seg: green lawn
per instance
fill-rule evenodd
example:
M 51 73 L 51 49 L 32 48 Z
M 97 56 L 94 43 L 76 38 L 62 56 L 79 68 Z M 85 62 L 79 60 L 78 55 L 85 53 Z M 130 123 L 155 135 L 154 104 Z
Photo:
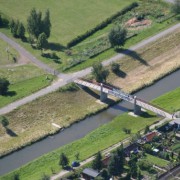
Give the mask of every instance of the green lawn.
M 13 64 L 15 64 L 13 60 L 13 57 L 18 58 L 19 58 L 19 56 L 18 52 L 14 49 L 8 44 L 1 39 L 0 42 L 0 69 L 2 65 Z
M 12 102 L 29 95 L 51 84 L 53 77 L 54 76 L 50 75 L 47 76 L 52 80 L 47 80 L 46 77 L 47 75 L 43 75 L 36 77 L 23 81 L 14 84 L 10 84 L 8 92 L 8 95 L 4 96 L 0 96 L 0 107 L 2 107 Z
M 148 154 L 147 153 L 145 158 L 150 162 L 150 163 L 158 166 L 163 167 L 167 166 L 169 163 L 169 161 L 165 160 L 155 156 Z
M 80 154 L 80 161 L 94 154 L 98 151 L 106 148 L 120 141 L 129 136 L 129 135 L 125 134 L 122 129 L 125 127 L 131 128 L 133 134 L 144 128 L 147 124 L 148 126 L 159 119 L 151 114 L 147 114 L 143 117 L 139 117 L 135 118 L 125 113 L 125 114 L 117 117 L 110 122 L 100 127 L 87 135 L 83 138 L 74 142 L 64 146 L 39 158 L 35 160 L 15 171 L 5 176 L 0 178 L 2 180 L 10 180 L 15 172 L 20 175 L 20 179 L 33 179 L 35 180 L 40 178 L 43 173 L 52 174 L 51 169 L 57 172 L 61 169 L 58 165 L 59 157 L 60 153 L 64 152 L 69 157 L 70 161 L 74 160 L 74 156 L 78 151 Z M 159 163 L 164 166 L 167 162 L 163 160 L 160 162 L 159 158 L 147 156 L 148 160 L 153 161 L 155 164 Z M 168 103 L 177 108 L 179 108 L 179 104 L 177 104 L 171 100 L 167 100 Z M 171 95 L 176 94 L 177 88 L 175 91 L 172 91 L 168 94 Z M 164 98 L 168 98 L 165 95 Z
M 0 12 L 2 12 L 11 18 L 18 19 L 24 22 L 26 22 L 28 16 L 31 9 L 34 7 L 44 12 L 48 8 L 50 11 L 52 26 L 52 35 L 50 39 L 51 42 L 65 44 L 73 38 L 83 33 L 92 28 L 116 12 L 120 10 L 135 0 L 122 1 L 116 0 L 110 0 L 112 1 L 106 0 L 70 0 L 52 1 L 50 4 L 48 0 L 21 0 L 17 1 L 11 0 L 5 1 L 7 0 L 1 0 Z

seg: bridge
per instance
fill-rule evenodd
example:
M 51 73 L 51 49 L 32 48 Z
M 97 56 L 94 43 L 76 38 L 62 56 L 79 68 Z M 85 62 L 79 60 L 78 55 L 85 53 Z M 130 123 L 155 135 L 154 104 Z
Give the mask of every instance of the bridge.
M 124 100 L 133 104 L 134 104 L 134 113 L 137 114 L 137 115 L 142 113 L 142 109 L 140 108 L 143 108 L 147 110 L 149 110 L 159 115 L 169 119 L 173 119 L 173 114 L 171 114 L 160 108 L 135 96 L 128 94 L 117 88 L 111 87 L 113 86 L 106 85 L 102 83 L 99 83 L 88 80 L 82 79 L 77 79 L 73 81 L 78 85 L 83 88 L 86 87 L 91 88 L 95 90 L 100 91 L 100 99 L 101 101 L 105 101 L 106 100 L 108 95 L 111 95 Z

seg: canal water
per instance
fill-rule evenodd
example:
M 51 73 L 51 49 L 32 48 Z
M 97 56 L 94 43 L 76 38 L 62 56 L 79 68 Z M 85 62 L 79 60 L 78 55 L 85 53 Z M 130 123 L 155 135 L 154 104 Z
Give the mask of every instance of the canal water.
M 42 155 L 71 142 L 83 137 L 88 133 L 102 125 L 110 121 L 115 117 L 129 110 L 133 110 L 133 105 L 124 101 L 119 103 L 96 115 L 90 117 L 80 122 L 75 124 L 61 132 L 55 135 L 46 138 L 40 141 L 22 149 L 11 154 L 1 159 L 0 160 L 0 176 L 7 173 L 29 162 Z M 147 101 L 149 101 L 159 96 L 180 86 L 180 70 L 179 70 L 169 75 L 157 82 L 153 85 L 142 90 L 136 93 L 136 96 Z

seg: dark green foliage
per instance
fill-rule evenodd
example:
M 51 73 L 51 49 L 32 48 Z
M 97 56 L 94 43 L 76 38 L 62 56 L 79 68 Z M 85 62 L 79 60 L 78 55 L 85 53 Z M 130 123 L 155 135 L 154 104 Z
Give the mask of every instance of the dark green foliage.
M 76 160 L 79 160 L 80 153 L 78 151 L 75 155 Z
M 123 128 L 123 131 L 127 134 L 131 134 L 131 129 L 125 128 Z
M 42 19 L 42 13 L 41 11 L 37 12 L 35 8 L 33 8 L 30 13 L 29 17 L 27 19 L 27 29 L 31 37 L 32 36 L 36 38 L 36 39 L 38 38 L 40 34 L 45 33 L 46 37 L 49 38 L 50 34 L 51 24 L 50 19 L 50 15 L 49 10 L 46 11 L 44 19 Z
M 43 174 L 41 180 L 50 180 L 50 176 L 46 175 L 47 174 Z
M 114 26 L 116 27 L 112 28 L 109 34 L 109 40 L 111 44 L 112 47 L 119 46 L 123 46 L 125 42 L 127 34 L 127 30 L 124 28 L 120 26 Z
M 77 44 L 82 41 L 86 38 L 90 36 L 94 33 L 98 31 L 99 30 L 103 29 L 105 27 L 109 24 L 115 19 L 119 16 L 124 14 L 129 11 L 138 6 L 138 3 L 135 2 L 133 3 L 122 10 L 113 15 L 101 23 L 97 25 L 97 26 L 83 34 L 78 36 L 72 40 L 67 44 L 68 49 L 69 48 L 76 45 Z
M 138 174 L 138 169 L 137 162 L 137 158 L 132 156 L 129 162 L 130 172 L 131 176 L 134 178 L 136 178 Z
M 42 50 L 42 49 L 46 47 L 48 42 L 47 41 L 47 37 L 45 33 L 41 33 L 38 38 L 37 43 L 37 48 Z
M 92 168 L 99 171 L 102 169 L 102 156 L 100 152 L 98 152 L 95 157 L 95 158 L 92 163 Z
M 63 153 L 61 153 L 59 163 L 60 167 L 61 165 L 63 169 L 64 168 L 69 164 L 69 160 L 65 154 Z
M 45 16 L 43 20 L 42 21 L 42 28 L 43 26 L 42 30 L 46 35 L 48 39 L 50 37 L 51 27 L 50 17 L 50 13 L 48 9 L 45 14 Z
M 144 133 L 145 134 L 147 134 L 150 130 L 148 124 L 145 128 Z
M 108 167 L 108 171 L 111 176 L 115 176 L 119 175 L 118 162 L 118 160 L 116 156 L 114 155 L 112 155 L 110 159 L 110 161 Z
M 114 62 L 111 64 L 111 68 L 112 72 L 116 73 L 119 72 L 120 65 L 118 63 Z
M 17 36 L 22 39 L 23 38 L 25 37 L 25 28 L 23 24 L 21 23 L 19 23 L 17 31 Z
M 101 83 L 102 82 L 106 82 L 106 80 L 109 74 L 109 71 L 103 67 L 103 65 L 99 62 L 97 62 L 93 64 L 92 69 L 92 74 L 96 80 L 96 81 Z
M 3 25 L 3 21 L 0 13 L 0 27 L 4 26 Z
M 178 15 L 180 14 L 180 0 L 175 0 L 175 2 L 172 6 L 172 12 Z
M 70 83 L 66 85 L 60 88 L 59 87 L 59 92 L 73 92 L 78 90 L 79 89 L 77 85 L 74 83 Z
M 8 119 L 4 116 L 0 116 L 0 121 L 3 127 L 7 127 L 9 124 L 9 123 Z
M 101 172 L 101 177 L 105 180 L 109 180 L 110 178 L 108 171 L 105 169 L 104 168 Z
M 146 160 L 142 160 L 138 162 L 138 165 L 141 170 L 147 171 L 153 166 Z
M 0 14 L 0 28 L 3 27 L 8 27 L 9 22 L 10 21 L 6 18 L 2 16 L 4 15 Z
M 152 148 L 150 144 L 144 144 L 143 148 L 147 154 L 148 153 L 151 154 L 152 152 Z
M 14 174 L 13 179 L 14 180 L 20 180 L 19 175 L 20 174 Z
M 9 88 L 10 83 L 7 79 L 3 78 L 0 78 L 0 95 L 6 95 L 8 91 L 8 86 Z
M 27 19 L 27 29 L 30 35 L 34 36 L 37 39 L 40 34 L 42 31 L 41 32 L 42 28 L 42 14 L 41 12 L 37 12 L 35 8 L 33 8 L 30 13 L 30 14 Z

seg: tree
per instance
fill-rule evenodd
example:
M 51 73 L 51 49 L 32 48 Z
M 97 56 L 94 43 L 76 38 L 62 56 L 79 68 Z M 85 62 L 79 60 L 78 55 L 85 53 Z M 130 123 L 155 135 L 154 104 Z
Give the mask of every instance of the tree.
M 19 175 L 20 174 L 14 174 L 13 176 L 13 180 L 20 180 Z
M 100 152 L 98 152 L 95 157 L 95 158 L 92 163 L 92 168 L 99 171 L 102 169 L 102 156 Z
M 108 171 L 111 176 L 117 176 L 119 174 L 118 167 L 118 163 L 117 159 L 115 155 L 112 155 L 110 159 L 110 161 L 108 167 Z
M 50 177 L 48 175 L 44 174 L 43 173 L 41 180 L 50 180 Z
M 30 13 L 30 14 L 27 19 L 27 29 L 30 35 L 32 35 L 37 39 L 40 34 L 41 32 L 42 34 L 42 14 L 41 12 L 37 12 L 35 8 L 33 8 Z
M 19 20 L 14 21 L 13 18 L 10 23 L 10 29 L 13 36 L 16 37 L 17 36 L 17 32 L 19 25 L 20 21 L 19 23 Z
M 112 28 L 109 34 L 109 40 L 111 44 L 112 47 L 119 46 L 123 46 L 125 42 L 127 34 L 127 30 L 124 28 L 120 26 L 114 26 L 116 27 Z
M 10 83 L 7 79 L 3 78 L 0 78 L 0 95 L 4 95 L 8 92 L 8 88 L 10 84 Z
M 101 172 L 101 177 L 105 180 L 109 180 L 110 178 L 107 170 L 105 169 L 104 168 Z
M 121 174 L 122 174 L 124 167 L 125 159 L 124 148 L 122 143 L 121 146 L 119 148 L 118 147 L 116 151 L 118 163 L 118 173 Z
M 137 162 L 137 158 L 133 156 L 130 158 L 129 165 L 130 169 L 130 173 L 133 178 L 136 178 L 138 174 L 138 169 Z
M 3 21 L 0 13 L 0 27 L 4 26 L 3 25 Z
M 93 64 L 92 69 L 92 74 L 98 83 L 99 82 L 106 82 L 106 80 L 109 74 L 109 71 L 105 69 L 101 63 L 99 62 L 97 62 Z
M 149 126 L 147 124 L 144 131 L 144 134 L 147 134 L 150 130 Z
M 113 62 L 111 65 L 111 68 L 112 72 L 116 73 L 119 72 L 120 65 L 117 63 Z
M 180 0 L 175 0 L 174 4 L 172 6 L 172 12 L 178 15 L 180 14 Z
M 42 24 L 43 30 L 43 31 L 46 35 L 48 39 L 50 36 L 51 29 L 50 14 L 49 10 L 47 10 L 45 14 L 45 16 L 42 22 L 43 26 Z
M 2 125 L 2 126 L 6 128 L 9 124 L 9 123 L 8 119 L 4 116 L 2 116 L 0 117 L 0 121 Z
M 69 160 L 65 154 L 63 153 L 61 153 L 60 158 L 59 165 L 63 166 L 61 167 L 64 168 L 69 164 Z
M 25 28 L 23 24 L 21 23 L 19 23 L 17 31 L 17 36 L 22 39 L 23 37 L 24 39 L 25 33 Z
M 43 48 L 45 48 L 48 42 L 47 43 L 47 38 L 45 33 L 41 33 L 38 38 L 37 43 L 37 48 L 40 49 L 41 49 L 41 52 Z

